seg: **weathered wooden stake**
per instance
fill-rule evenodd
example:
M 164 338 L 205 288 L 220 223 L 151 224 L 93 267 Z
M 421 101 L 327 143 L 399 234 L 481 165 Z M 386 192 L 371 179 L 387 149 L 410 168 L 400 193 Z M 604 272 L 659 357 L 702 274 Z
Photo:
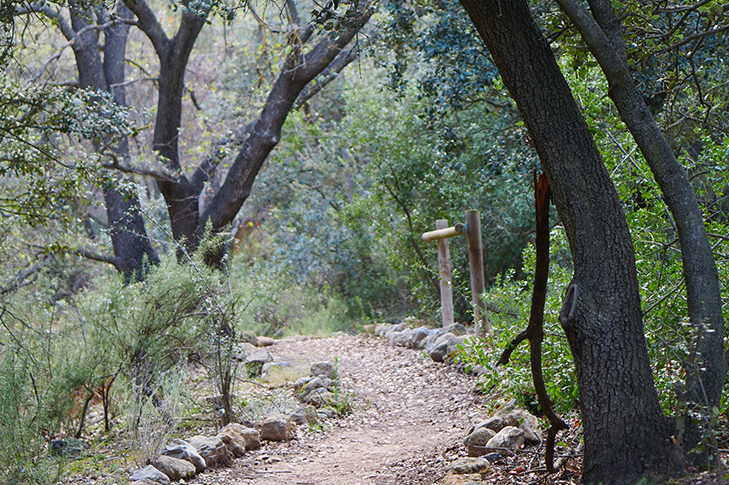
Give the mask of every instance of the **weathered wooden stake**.
M 442 314 L 442 325 L 445 327 L 452 325 L 454 321 L 452 290 L 451 265 L 449 251 L 449 242 L 447 238 L 438 239 L 438 257 L 440 272 L 440 290 Z M 436 220 L 436 229 L 440 230 L 448 228 L 448 220 Z
M 485 305 L 480 296 L 485 290 L 485 285 L 482 248 L 482 243 L 479 211 L 475 210 L 467 210 L 465 215 L 467 230 L 467 240 L 468 244 L 473 308 L 474 314 L 474 328 L 477 336 L 482 336 L 492 333 L 488 320 L 485 308 Z

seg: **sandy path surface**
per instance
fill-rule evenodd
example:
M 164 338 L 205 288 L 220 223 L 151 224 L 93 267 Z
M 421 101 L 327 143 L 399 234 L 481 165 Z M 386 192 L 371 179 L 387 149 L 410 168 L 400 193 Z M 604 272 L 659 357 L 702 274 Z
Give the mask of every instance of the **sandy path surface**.
M 192 482 L 213 485 L 255 484 L 260 485 L 287 484 L 303 485 L 432 484 L 442 475 L 444 466 L 458 456 L 461 442 L 470 424 L 470 418 L 480 415 L 483 398 L 473 392 L 473 379 L 450 366 L 434 363 L 420 351 L 391 347 L 384 341 L 363 334 L 356 336 L 343 335 L 324 339 L 289 340 L 279 341 L 270 349 L 276 360 L 301 364 L 337 358 L 344 390 L 355 392 L 355 411 L 347 417 L 331 421 L 323 433 L 298 433 L 300 439 L 286 443 L 265 443 L 262 449 L 235 460 L 233 468 L 205 472 Z

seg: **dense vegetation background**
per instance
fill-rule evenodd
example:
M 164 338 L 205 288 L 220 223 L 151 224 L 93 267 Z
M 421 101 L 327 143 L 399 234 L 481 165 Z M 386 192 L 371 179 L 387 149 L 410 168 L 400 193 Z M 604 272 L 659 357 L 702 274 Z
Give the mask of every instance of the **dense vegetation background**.
M 323 335 L 336 330 L 354 331 L 367 323 L 411 317 L 433 327 L 440 323 L 436 247 L 419 239 L 439 218 L 459 223 L 468 208 L 481 211 L 487 291 L 484 297 L 495 335 L 465 350 L 464 361 L 490 366 L 483 391 L 508 393 L 533 405 L 527 350 L 515 354 L 511 366 L 494 369 L 501 347 L 526 326 L 534 267 L 532 176 L 542 170 L 517 109 L 468 18 L 455 1 L 382 2 L 351 44 L 353 61 L 317 94 L 292 107 L 277 144 L 265 162 L 235 220 L 220 231 L 200 234 L 200 250 L 175 237 L 163 194 L 155 181 L 182 174 L 191 178 L 196 167 L 214 153 L 220 164 L 200 194 L 201 213 L 211 204 L 237 154 L 236 132 L 256 120 L 292 49 L 284 7 L 272 3 L 194 6 L 184 2 L 149 2 L 163 29 L 174 32 L 186 9 L 204 9 L 204 23 L 185 70 L 179 138 L 179 172 L 169 173 L 153 149 L 159 75 L 155 45 L 132 25 L 124 55 L 126 104 L 114 100 L 114 94 L 84 88 L 72 50 L 75 41 L 64 38 L 58 17 L 77 7 L 89 12 L 88 31 L 101 38 L 101 8 L 115 13 L 115 4 L 3 4 L 5 47 L 0 92 L 0 475 L 6 483 L 53 483 L 59 463 L 42 451 L 50 436 L 84 435 L 85 401 L 96 392 L 104 397 L 109 430 L 120 415 L 131 429 L 160 382 L 180 382 L 180 368 L 192 358 L 206 362 L 212 384 L 225 394 L 236 383 L 231 357 L 244 329 L 276 337 L 297 333 Z M 687 173 L 703 212 L 726 300 L 729 265 L 727 77 L 724 5 L 706 0 L 700 3 L 620 2 L 633 78 Z M 665 413 L 674 413 L 686 363 L 694 360 L 698 329 L 688 324 L 681 257 L 674 221 L 643 157 L 610 101 L 604 76 L 573 26 L 551 1 L 530 4 L 577 99 L 621 198 L 635 250 L 647 341 L 656 383 Z M 570 351 L 557 318 L 572 273 L 571 253 L 560 220 L 553 215 L 551 271 L 545 321 L 544 368 L 551 397 L 561 412 L 578 408 L 578 395 Z M 129 278 L 117 262 L 105 197 L 112 188 L 127 201 L 138 198 L 147 238 L 160 262 L 146 256 L 144 270 Z M 451 240 L 456 321 L 472 321 L 466 241 Z M 325 38 L 348 27 L 335 2 L 325 8 L 303 2 L 298 7 L 302 20 Z M 723 404 L 698 417 L 707 423 L 703 449 L 715 450 L 729 409 Z M 210 269 L 208 256 L 222 246 L 228 249 L 219 269 Z

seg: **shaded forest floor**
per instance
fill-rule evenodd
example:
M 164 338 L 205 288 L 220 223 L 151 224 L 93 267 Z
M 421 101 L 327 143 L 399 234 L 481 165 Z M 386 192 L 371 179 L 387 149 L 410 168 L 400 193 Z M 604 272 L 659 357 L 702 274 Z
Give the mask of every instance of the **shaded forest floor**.
M 321 425 L 308 430 L 306 425 L 298 428 L 296 440 L 285 442 L 264 442 L 262 448 L 235 460 L 232 468 L 208 470 L 187 483 L 211 485 L 266 485 L 283 484 L 306 485 L 357 485 L 434 484 L 443 478 L 448 464 L 467 454 L 463 441 L 473 420 L 488 418 L 493 407 L 486 396 L 474 392 L 475 378 L 462 372 L 457 366 L 434 363 L 421 351 L 389 346 L 386 342 L 365 334 L 356 336 L 338 335 L 323 339 L 301 338 L 284 339 L 269 348 L 277 362 L 288 362 L 302 366 L 319 361 L 337 361 L 343 390 L 351 401 L 353 411 L 348 416 L 325 419 Z M 549 475 L 545 472 L 542 447 L 525 447 L 515 455 L 496 460 L 478 483 L 493 484 L 579 484 L 581 460 L 577 422 L 572 419 L 570 432 L 561 437 L 562 445 L 555 451 L 565 459 L 561 473 Z M 725 483 L 721 478 L 707 474 L 698 474 L 673 483 L 703 485 Z M 94 483 L 77 475 L 65 483 Z M 264 390 L 260 385 L 251 385 L 249 397 Z M 290 393 L 288 384 L 272 390 L 281 394 Z M 477 483 L 453 478 L 449 485 Z M 282 396 L 276 406 L 286 407 Z

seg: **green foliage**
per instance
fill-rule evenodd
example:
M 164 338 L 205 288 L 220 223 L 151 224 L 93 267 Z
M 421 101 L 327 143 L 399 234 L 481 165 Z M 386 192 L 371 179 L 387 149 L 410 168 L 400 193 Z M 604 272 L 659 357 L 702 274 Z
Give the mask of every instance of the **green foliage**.
M 43 452 L 45 444 L 42 437 L 45 421 L 43 416 L 49 403 L 43 400 L 43 381 L 36 383 L 31 367 L 21 352 L 5 351 L 0 354 L 0 427 L 0 476 L 4 485 L 43 485 L 57 483 L 61 470 L 61 461 L 52 459 Z
M 420 238 L 421 233 L 434 229 L 436 219 L 447 219 L 451 224 L 462 221 L 466 210 L 475 208 L 480 210 L 484 237 L 484 262 L 487 282 L 510 268 L 519 269 L 521 249 L 529 238 L 531 206 L 528 201 L 531 183 L 531 169 L 537 166 L 536 158 L 519 135 L 504 138 L 497 131 L 509 123 L 477 106 L 437 120 L 430 116 L 430 104 L 408 89 L 397 102 L 379 97 L 371 87 L 352 100 L 357 109 L 349 127 L 357 158 L 370 161 L 367 169 L 373 184 L 360 203 L 368 206 L 371 227 L 386 239 L 388 263 L 406 279 L 412 293 L 411 298 L 425 314 L 434 315 L 439 305 L 435 273 L 437 267 L 436 244 L 423 244 Z M 467 321 L 470 308 L 468 293 L 467 254 L 463 237 L 450 240 L 457 319 Z
M 93 172 L 95 161 L 77 153 L 75 163 L 63 164 L 62 159 L 64 146 L 56 141 L 61 134 L 77 139 L 89 140 L 96 143 L 107 142 L 112 138 L 134 133 L 127 119 L 127 112 L 116 105 L 110 97 L 82 90 L 69 91 L 57 86 L 21 85 L 4 73 L 0 78 L 0 118 L 2 122 L 0 133 L 0 175 L 4 177 L 5 182 L 0 193 L 0 211 L 5 215 L 13 214 L 22 216 L 24 222 L 33 225 L 42 224 L 50 218 L 59 216 L 72 199 L 84 191 L 84 185 L 94 180 Z
M 384 1 L 379 28 L 381 32 L 379 42 L 387 46 L 387 51 L 394 51 L 396 58 L 386 58 L 380 61 L 388 68 L 388 87 L 400 96 L 411 80 L 409 65 L 417 63 L 418 69 L 415 78 L 419 91 L 432 101 L 437 110 L 442 113 L 463 109 L 488 97 L 498 97 L 500 93 L 494 90 L 494 80 L 498 74 L 482 41 L 479 37 L 473 24 L 457 1 L 446 0 L 437 2 L 408 2 Z
M 348 330 L 353 326 L 347 307 L 336 293 L 324 286 L 314 287 L 308 285 L 295 270 L 279 266 L 278 262 L 256 261 L 248 264 L 240 258 L 235 258 L 232 262 L 230 272 L 235 285 L 236 297 L 245 309 L 240 316 L 240 328 L 252 330 L 257 334 L 274 336 L 295 335 L 299 334 L 303 335 L 326 336 L 335 331 Z
M 125 286 L 121 280 L 115 278 L 105 281 L 100 291 L 86 294 L 79 303 L 92 343 L 89 347 L 103 353 L 99 360 L 115 362 L 129 376 L 145 377 L 172 368 L 179 361 L 196 352 L 203 352 L 201 345 L 204 340 L 205 330 L 201 317 L 203 291 L 196 269 L 167 260 L 149 274 L 145 282 Z
M 284 130 L 284 137 L 268 168 L 260 174 L 244 216 L 257 223 L 267 236 L 251 254 L 266 258 L 267 272 L 278 273 L 329 296 L 339 295 L 350 318 L 385 318 L 415 311 L 436 320 L 438 309 L 436 244 L 423 244 L 419 235 L 434 228 L 436 218 L 446 218 L 454 223 L 462 220 L 465 209 L 478 208 L 482 214 L 488 280 L 510 268 L 519 269 L 521 249 L 529 237 L 531 170 L 537 163 L 521 132 L 511 133 L 508 128 L 511 118 L 504 119 L 477 106 L 438 119 L 430 101 L 421 98 L 416 90 L 406 89 L 396 101 L 368 79 L 353 79 L 333 101 L 332 114 L 340 118 L 330 121 L 317 114 L 292 113 Z M 451 240 L 458 319 L 470 319 L 469 277 L 465 241 L 461 238 Z

